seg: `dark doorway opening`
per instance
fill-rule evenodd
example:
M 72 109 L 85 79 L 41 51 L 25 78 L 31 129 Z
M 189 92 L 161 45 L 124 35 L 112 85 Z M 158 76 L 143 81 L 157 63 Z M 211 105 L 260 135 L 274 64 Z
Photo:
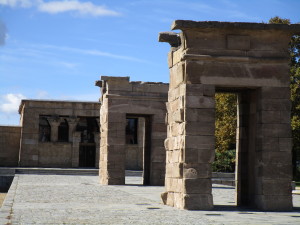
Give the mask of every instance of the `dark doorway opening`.
M 127 114 L 126 117 L 126 130 L 125 128 L 126 136 L 126 144 L 136 145 L 139 144 L 137 143 L 142 144 L 142 150 L 143 160 L 142 158 L 143 163 L 142 164 L 143 166 L 142 171 L 143 169 L 142 184 L 145 185 L 150 185 L 151 169 L 151 129 L 152 131 L 151 122 L 151 116 L 149 115 L 133 114 Z M 138 138 L 140 134 L 141 136 L 142 134 L 142 138 Z M 139 143 L 139 141 L 142 141 L 142 143 Z M 144 124 L 138 124 L 140 123 L 138 122 L 142 123 Z
M 60 124 L 58 127 L 58 141 L 61 142 L 68 142 L 69 136 L 69 128 L 68 123 L 65 118 Z
M 80 144 L 79 153 L 79 167 L 95 167 L 95 144 L 91 143 L 86 143 L 84 144 Z
M 94 133 L 99 131 L 99 127 L 97 123 L 97 121 L 95 117 L 81 117 L 77 125 L 76 130 L 81 132 L 80 142 L 79 147 L 79 167 L 91 167 L 95 168 L 96 166 L 96 150 L 95 137 Z

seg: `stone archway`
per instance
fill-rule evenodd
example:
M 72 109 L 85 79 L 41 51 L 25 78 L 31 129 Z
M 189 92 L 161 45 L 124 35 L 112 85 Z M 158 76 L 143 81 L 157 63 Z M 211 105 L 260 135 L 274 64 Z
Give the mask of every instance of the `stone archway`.
M 145 82 L 130 82 L 128 77 L 116 77 L 102 76 L 100 81 L 95 82 L 97 86 L 101 87 L 102 96 L 101 97 L 100 120 L 101 127 L 100 131 L 101 135 L 100 148 L 100 168 L 99 172 L 100 178 L 100 183 L 104 185 L 125 185 L 126 143 L 127 136 L 126 129 L 127 118 L 137 118 L 141 117 L 145 118 L 145 136 L 149 137 L 145 139 L 145 147 L 147 156 L 143 158 L 149 162 L 144 163 L 144 185 L 163 185 L 165 172 L 165 156 L 164 141 L 166 137 L 166 127 L 165 123 L 166 105 L 168 88 L 168 84 L 163 83 Z
M 165 142 L 167 160 L 165 181 L 166 191 L 162 196 L 164 203 L 168 205 L 183 209 L 200 209 L 207 210 L 213 208 L 211 176 L 211 164 L 214 158 L 214 116 L 215 106 L 214 93 L 220 89 L 227 89 L 240 92 L 238 111 L 237 160 L 236 185 L 238 206 L 250 206 L 263 210 L 292 210 L 291 182 L 292 176 L 290 115 L 289 64 L 288 44 L 292 35 L 300 32 L 300 25 L 216 22 L 199 22 L 176 20 L 172 25 L 172 30 L 181 29 L 181 34 L 169 32 L 160 33 L 159 41 L 171 43 L 171 50 L 168 55 L 168 63 L 170 70 L 170 80 L 168 104 L 168 137 Z

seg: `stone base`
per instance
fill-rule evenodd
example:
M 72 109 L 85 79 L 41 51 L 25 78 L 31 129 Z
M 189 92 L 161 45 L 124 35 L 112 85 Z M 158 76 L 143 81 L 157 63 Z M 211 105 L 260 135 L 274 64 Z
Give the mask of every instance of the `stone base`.
M 293 209 L 292 196 L 290 195 L 257 195 L 255 198 L 255 207 L 260 210 L 265 211 L 292 211 Z
M 165 192 L 161 194 L 161 198 L 163 202 L 163 204 L 181 209 L 192 210 L 212 210 L 213 208 L 213 198 L 211 194 L 183 194 L 183 196 L 179 193 L 171 193 Z

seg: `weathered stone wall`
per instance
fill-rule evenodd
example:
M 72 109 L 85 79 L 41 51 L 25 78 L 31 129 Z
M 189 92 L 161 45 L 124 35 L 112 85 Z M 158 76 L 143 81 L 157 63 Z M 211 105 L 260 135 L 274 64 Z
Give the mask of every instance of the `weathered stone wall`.
M 76 132 L 76 127 L 79 117 L 99 117 L 99 112 L 100 104 L 95 102 L 80 102 L 58 101 L 28 100 L 23 100 L 21 104 L 19 112 L 21 113 L 22 121 L 20 160 L 19 165 L 23 166 L 40 167 L 38 166 L 57 167 L 79 167 L 79 152 L 80 132 Z M 54 116 L 63 116 L 68 120 L 69 132 L 69 141 L 61 143 L 57 142 L 57 130 L 59 122 L 54 119 L 49 121 L 51 128 L 51 142 L 39 142 L 39 119 L 40 115 Z M 94 135 L 100 135 L 96 131 Z M 96 157 L 100 154 L 96 152 Z M 97 141 L 99 138 L 95 138 Z
M 136 115 L 139 117 L 145 117 L 148 122 L 146 126 L 146 133 L 149 133 L 151 138 L 144 146 L 151 146 L 149 157 L 146 161 L 150 160 L 149 164 L 149 168 L 143 170 L 149 169 L 149 184 L 154 185 L 162 185 L 164 181 L 165 167 L 165 159 L 164 140 L 166 137 L 166 126 L 164 123 L 166 110 L 165 103 L 167 100 L 168 85 L 163 83 L 137 82 L 129 82 L 129 77 L 101 77 L 102 81 L 97 82 L 98 86 L 102 87 L 101 107 L 100 112 L 101 135 L 100 156 L 100 180 L 101 184 L 125 184 L 125 172 L 126 150 L 125 137 L 126 115 Z
M 0 126 L 0 166 L 3 167 L 16 166 L 18 165 L 19 151 L 20 145 L 21 127 L 17 126 Z
M 252 206 L 264 210 L 288 210 L 292 209 L 291 188 L 291 136 L 290 117 L 289 66 L 288 44 L 292 34 L 296 32 L 300 33 L 300 25 L 287 25 L 243 23 L 176 21 L 172 24 L 172 29 L 181 29 L 183 33 L 177 34 L 168 32 L 160 34 L 160 41 L 170 42 L 172 48 L 168 56 L 168 62 L 170 70 L 170 86 L 168 104 L 168 137 L 165 143 L 167 153 L 166 178 L 165 183 L 167 191 L 161 195 L 165 204 L 184 209 L 212 209 L 213 205 L 211 190 L 211 166 L 214 156 L 214 107 L 214 91 L 229 91 L 238 93 L 239 98 L 238 111 L 237 153 L 237 169 L 236 174 L 237 202 L 239 206 Z
M 58 168 L 65 167 L 72 167 L 72 143 L 60 143 L 58 142 L 54 143 L 48 142 L 50 143 L 40 143 L 38 144 L 39 164 L 40 167 L 60 167 Z

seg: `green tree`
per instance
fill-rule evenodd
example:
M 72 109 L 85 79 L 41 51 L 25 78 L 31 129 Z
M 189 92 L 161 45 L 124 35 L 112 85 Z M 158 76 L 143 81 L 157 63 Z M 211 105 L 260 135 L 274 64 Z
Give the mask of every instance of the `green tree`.
M 290 76 L 291 82 L 290 86 L 291 90 L 291 102 L 292 100 L 291 117 L 292 134 L 293 142 L 293 172 L 295 180 L 300 180 L 299 164 L 297 168 L 297 162 L 300 163 L 300 35 L 295 35 L 291 37 L 291 41 L 289 47 L 289 51 L 291 56 L 290 59 Z M 285 18 L 281 18 L 276 16 L 269 20 L 269 23 L 274 24 L 290 24 L 290 20 Z
M 213 164 L 213 170 L 221 172 L 234 172 L 235 164 L 235 150 L 236 146 L 235 145 L 236 140 L 237 108 L 237 98 L 236 94 L 228 93 L 217 93 L 215 97 L 216 101 L 216 120 L 215 125 L 216 131 L 215 129 L 216 143 L 216 155 L 215 160 Z

